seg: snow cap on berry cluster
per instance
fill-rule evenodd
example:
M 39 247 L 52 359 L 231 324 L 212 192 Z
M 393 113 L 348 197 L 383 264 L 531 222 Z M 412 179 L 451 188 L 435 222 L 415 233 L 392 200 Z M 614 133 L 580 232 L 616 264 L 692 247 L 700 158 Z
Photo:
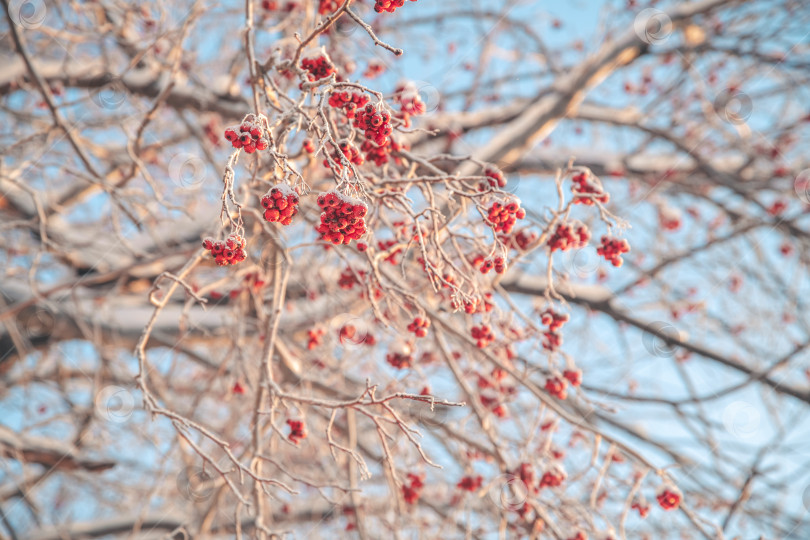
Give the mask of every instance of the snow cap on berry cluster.
M 321 216 L 321 222 L 316 229 L 321 234 L 323 239 L 334 244 L 348 244 L 354 239 L 358 239 L 366 233 L 366 226 L 364 218 L 369 210 L 364 202 L 334 190 L 321 194 L 318 198 L 318 205 L 324 210 Z
M 263 124 L 264 117 L 260 114 L 258 120 L 254 114 L 248 114 L 240 125 L 237 125 L 226 128 L 224 135 L 226 139 L 232 144 L 233 148 L 239 149 L 243 149 L 246 153 L 250 154 L 258 150 L 264 150 L 269 147 L 269 142 L 266 136 L 266 131 Z
M 289 225 L 292 219 L 298 212 L 299 197 L 295 190 L 286 183 L 282 182 L 274 186 L 262 197 L 261 202 L 264 212 L 264 219 L 269 222 L 278 222 L 283 225 Z
M 232 234 L 223 242 L 218 242 L 209 237 L 204 239 L 202 243 L 204 249 L 208 250 L 214 258 L 217 265 L 221 266 L 234 265 L 246 259 L 246 252 L 245 254 L 246 243 L 245 239 L 241 236 L 237 234 Z

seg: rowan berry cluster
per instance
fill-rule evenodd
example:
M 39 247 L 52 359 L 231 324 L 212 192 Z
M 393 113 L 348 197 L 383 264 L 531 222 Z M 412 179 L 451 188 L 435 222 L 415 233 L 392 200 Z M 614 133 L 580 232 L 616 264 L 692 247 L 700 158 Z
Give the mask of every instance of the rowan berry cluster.
M 524 219 L 526 214 L 524 209 L 520 207 L 520 200 L 513 199 L 503 204 L 497 201 L 492 204 L 488 211 L 487 220 L 496 232 L 502 232 L 506 234 L 511 233 L 517 219 Z
M 307 349 L 311 351 L 322 344 L 322 339 L 325 333 L 325 329 L 320 328 L 308 330 L 308 338 Z
M 609 194 L 604 191 L 601 185 L 595 177 L 591 177 L 588 173 L 583 172 L 575 175 L 571 178 L 574 184 L 570 187 L 575 196 L 573 200 L 573 204 L 582 204 L 588 206 L 592 206 L 597 202 L 605 204 L 609 201 Z
M 541 322 L 543 325 L 548 327 L 549 331 L 555 332 L 561 329 L 564 324 L 570 320 L 569 314 L 564 313 L 560 314 L 551 309 L 546 309 L 541 315 Z
M 370 333 L 365 333 L 359 334 L 356 326 L 352 324 L 345 324 L 340 327 L 338 334 L 339 343 L 342 345 L 348 341 L 355 344 L 364 344 L 370 346 L 376 345 L 376 340 Z
M 487 259 L 483 260 L 479 269 L 482 274 L 486 274 L 493 269 L 494 269 L 496 273 L 501 274 L 505 272 L 506 267 L 506 263 L 504 257 L 499 256 L 492 259 Z
M 659 504 L 663 509 L 668 511 L 679 508 L 682 498 L 681 492 L 675 486 L 669 485 L 662 485 L 659 489 L 656 495 L 656 498 Z
M 649 513 L 650 509 L 649 505 L 641 503 L 637 501 L 632 504 L 631 509 L 637 510 L 641 518 L 646 518 Z
M 375 0 L 375 4 L 374 9 L 377 13 L 387 12 L 394 13 L 396 9 L 403 6 L 405 0 Z M 410 0 L 415 1 L 417 0 Z
M 658 208 L 658 218 L 660 227 L 667 231 L 674 231 L 679 229 L 682 223 L 681 220 L 681 213 L 676 209 L 666 207 Z
M 486 180 L 480 184 L 478 190 L 481 191 L 485 191 L 488 187 L 495 188 L 504 188 L 507 184 L 507 180 L 501 171 L 487 166 L 484 173 Z
M 295 444 L 299 444 L 299 440 L 306 438 L 306 434 L 303 422 L 304 421 L 288 419 L 287 423 L 290 428 L 290 434 L 288 435 L 288 439 Z
M 419 116 L 426 113 L 426 106 L 419 93 L 417 86 L 412 82 L 408 82 L 403 84 L 399 84 L 395 89 L 394 94 L 394 101 L 398 102 L 401 107 L 401 111 L 409 115 Z
M 480 489 L 483 483 L 483 477 L 479 475 L 475 476 L 464 476 L 461 480 L 457 485 L 457 487 L 463 490 L 474 492 Z
M 237 234 L 232 234 L 223 242 L 215 241 L 210 238 L 204 239 L 202 244 L 204 248 L 209 251 L 214 258 L 217 265 L 221 266 L 234 265 L 246 259 L 246 254 L 244 250 L 246 246 L 246 240 Z
M 601 245 L 597 249 L 597 254 L 603 257 L 615 267 L 620 267 L 623 263 L 621 255 L 630 251 L 629 243 L 625 239 L 620 240 L 606 236 L 601 237 Z
M 361 146 L 361 150 L 365 153 L 366 160 L 373 162 L 378 166 L 382 166 L 389 161 L 389 157 L 392 153 L 410 149 L 408 143 L 399 143 L 392 138 L 389 139 L 390 144 L 386 144 L 381 146 L 370 140 L 364 141 Z M 394 161 L 397 165 L 401 165 L 401 158 L 395 155 Z
M 301 68 L 309 73 L 307 74 L 309 81 L 317 81 L 327 77 L 338 72 L 330 60 L 326 56 L 322 55 L 315 58 L 306 58 L 301 61 Z
M 575 536 L 569 538 L 566 540 L 588 540 L 587 534 L 582 531 L 578 531 Z
M 463 308 L 466 314 L 473 314 L 481 312 L 491 312 L 495 306 L 488 300 L 492 299 L 492 293 L 485 293 L 483 303 L 478 298 L 468 301 L 458 302 L 455 298 L 452 302 L 453 309 L 458 309 Z
M 350 268 L 345 268 L 347 269 L 343 270 L 338 280 L 338 286 L 342 289 L 347 290 L 351 290 L 354 286 L 359 284 L 355 271 Z M 365 276 L 365 271 L 361 270 L 357 270 L 357 274 L 359 274 L 361 278 Z
M 526 462 L 522 462 L 518 467 L 515 473 L 520 479 L 526 487 L 537 493 L 538 489 L 534 486 L 535 478 L 535 473 L 534 468 L 532 464 Z
M 330 96 L 328 102 L 330 106 L 337 108 L 342 108 L 346 114 L 347 118 L 351 119 L 355 118 L 357 111 L 364 108 L 369 103 L 369 98 L 364 94 L 357 92 L 340 91 L 342 92 L 333 92 Z
M 543 347 L 547 350 L 551 352 L 557 351 L 561 346 L 563 342 L 562 335 L 558 332 L 546 331 L 543 335 Z
M 341 141 L 338 145 L 341 154 L 350 162 L 358 166 L 364 164 L 364 159 L 361 153 L 354 145 L 347 141 Z M 332 153 L 332 158 L 338 171 L 342 170 L 343 166 L 340 154 L 336 151 Z M 329 167 L 330 165 L 328 159 L 324 159 L 323 162 L 324 167 Z M 350 170 L 350 175 L 352 174 Z
M 567 380 L 557 376 L 550 376 L 545 383 L 545 388 L 551 395 L 563 400 L 567 398 L 567 387 L 568 385 Z
M 393 265 L 399 265 L 398 255 L 402 252 L 403 248 L 399 247 L 392 249 L 390 249 L 398 244 L 397 240 L 390 239 L 388 240 L 381 240 L 377 242 L 377 246 L 380 252 L 385 252 L 389 253 L 382 259 L 386 262 Z
M 395 90 L 393 100 L 400 104 L 400 111 L 396 113 L 396 117 L 402 121 L 402 125 L 407 128 L 411 126 L 411 116 L 418 116 L 426 113 L 427 108 L 421 97 L 415 84 L 411 82 L 399 85 Z
M 393 131 L 390 121 L 391 118 L 389 113 L 380 107 L 379 109 L 369 102 L 365 107 L 361 108 L 356 111 L 353 125 L 358 128 L 364 131 L 364 134 L 367 139 L 374 142 L 379 146 L 384 146 L 388 141 L 388 137 Z
M 349 244 L 354 239 L 358 239 L 366 233 L 366 226 L 364 218 L 367 213 L 368 207 L 363 202 L 334 191 L 320 194 L 317 200 L 318 206 L 324 210 L 321 216 L 321 222 L 316 229 L 322 236 L 323 240 L 336 244 Z
M 567 369 L 563 371 L 563 377 L 574 387 L 580 387 L 582 380 L 582 371 L 579 369 Z
M 501 418 L 505 418 L 507 415 L 507 409 L 498 397 L 493 397 L 481 394 L 480 399 L 482 405 L 491 411 L 496 417 Z
M 473 326 L 471 329 L 471 337 L 476 340 L 476 346 L 479 348 L 484 348 L 494 341 L 495 337 L 491 327 L 485 324 L 481 324 L 480 326 Z
M 562 251 L 584 247 L 591 238 L 590 232 L 585 224 L 559 223 L 553 234 L 549 239 L 547 244 L 552 252 L 558 249 Z
M 540 488 L 547 487 L 553 487 L 551 488 L 559 487 L 566 478 L 566 474 L 560 467 L 555 465 L 545 472 L 541 478 L 539 485 Z
M 262 124 L 263 116 L 258 121 L 255 115 L 249 114 L 240 125 L 226 128 L 224 134 L 225 139 L 232 143 L 233 148 L 239 149 L 243 149 L 246 153 L 251 154 L 258 150 L 261 151 L 269 147 L 269 142 L 266 136 L 266 129 Z
M 538 235 L 536 232 L 523 229 L 511 235 L 499 235 L 500 241 L 509 249 L 514 249 L 520 251 L 526 251 L 532 243 L 533 243 L 538 239 Z
M 386 362 L 396 369 L 406 369 L 412 366 L 413 359 L 411 355 L 406 353 L 400 352 L 394 352 L 386 354 Z
M 507 373 L 503 370 L 497 367 L 492 370 L 489 377 L 479 374 L 478 383 L 477 382 L 478 387 L 482 389 L 487 388 L 492 388 L 496 387 L 496 383 L 500 384 L 506 377 Z
M 421 496 L 421 492 L 424 485 L 424 475 L 418 475 L 408 472 L 407 477 L 408 482 L 402 486 L 403 499 L 409 504 L 415 504 Z
M 407 327 L 408 331 L 414 333 L 416 337 L 420 338 L 424 338 L 427 334 L 427 330 L 430 326 L 430 320 L 425 318 L 420 317 L 416 317 Z
M 340 6 L 340 2 L 337 0 L 320 0 L 319 4 L 318 13 L 321 15 L 328 15 L 336 11 Z
M 770 215 L 777 216 L 782 214 L 788 207 L 787 203 L 783 200 L 777 200 L 770 206 L 769 206 L 767 210 Z
M 379 61 L 371 60 L 363 74 L 363 77 L 367 79 L 372 79 L 384 73 L 386 69 L 386 65 Z
M 261 204 L 264 209 L 264 219 L 269 222 L 278 222 L 283 225 L 289 225 L 292 219 L 298 212 L 299 196 L 287 183 L 281 183 L 270 189 L 268 193 L 263 196 L 261 200 Z

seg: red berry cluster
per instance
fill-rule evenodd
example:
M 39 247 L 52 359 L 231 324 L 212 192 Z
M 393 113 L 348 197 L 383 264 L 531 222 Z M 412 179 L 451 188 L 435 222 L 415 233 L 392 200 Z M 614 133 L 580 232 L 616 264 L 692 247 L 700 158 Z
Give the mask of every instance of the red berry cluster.
M 382 166 L 389 161 L 389 156 L 393 153 L 403 150 L 407 150 L 411 147 L 406 143 L 400 143 L 391 138 L 389 138 L 390 144 L 386 144 L 381 146 L 370 140 L 364 141 L 361 146 L 361 150 L 365 153 L 366 160 L 373 162 L 378 166 Z M 401 165 L 401 158 L 394 155 L 394 161 L 397 165 Z
M 586 533 L 582 531 L 578 531 L 575 536 L 569 538 L 566 540 L 588 540 Z
M 368 210 L 367 206 L 362 202 L 335 191 L 330 191 L 319 196 L 317 200 L 318 206 L 324 210 L 321 216 L 321 222 L 316 229 L 322 236 L 323 240 L 336 244 L 348 244 L 354 239 L 359 239 L 366 231 L 366 226 L 364 218 Z
M 574 387 L 579 387 L 582 381 L 582 371 L 579 369 L 567 369 L 563 371 L 563 377 Z
M 355 114 L 354 126 L 364 131 L 364 134 L 367 139 L 374 142 L 379 146 L 384 146 L 388 141 L 388 137 L 393 131 L 390 121 L 391 118 L 389 113 L 381 108 L 379 109 L 369 102 L 362 108 L 357 110 Z
M 395 352 L 386 354 L 386 362 L 396 369 L 406 369 L 412 366 L 413 358 L 410 354 L 399 352 Z
M 526 214 L 524 209 L 520 208 L 520 201 L 516 199 L 512 199 L 505 204 L 495 201 L 488 210 L 487 220 L 496 232 L 501 232 L 508 234 L 512 231 L 517 219 L 524 219 Z
M 417 87 L 413 82 L 399 85 L 395 90 L 394 97 L 394 101 L 400 104 L 400 111 L 396 115 L 402 122 L 403 126 L 407 128 L 411 126 L 411 116 L 417 116 L 425 114 L 426 110 L 426 105 L 422 100 Z
M 416 337 L 421 338 L 426 337 L 427 333 L 427 330 L 430 326 L 430 320 L 425 318 L 420 317 L 416 317 L 407 327 L 408 331 L 414 333 Z
M 318 13 L 321 15 L 328 15 L 336 11 L 340 6 L 340 2 L 337 0 L 320 0 L 319 4 Z
M 590 232 L 584 224 L 575 225 L 570 223 L 561 223 L 557 225 L 554 233 L 549 239 L 547 244 L 552 252 L 558 249 L 564 251 L 583 247 L 587 244 L 591 237 Z
M 572 179 L 574 185 L 570 188 L 575 195 L 573 202 L 575 204 L 582 204 L 588 206 L 594 205 L 595 201 L 600 203 L 605 204 L 609 201 L 609 194 L 604 191 L 601 185 L 595 177 L 590 177 L 590 175 L 584 172 L 573 176 Z
M 679 490 L 675 486 L 669 485 L 665 485 L 658 489 L 656 497 L 659 504 L 663 509 L 668 511 L 678 508 L 682 500 L 682 496 Z
M 563 342 L 562 335 L 557 332 L 546 331 L 543 336 L 543 345 L 545 349 L 552 352 L 558 350 L 561 346 Z
M 278 7 L 278 2 L 274 0 L 263 0 L 261 4 L 261 5 L 264 10 L 270 11 L 274 11 L 279 8 Z
M 532 489 L 535 493 L 539 490 L 534 486 L 535 477 L 535 473 L 533 465 L 526 462 L 522 462 L 518 467 L 515 473 L 520 479 L 526 487 Z
M 338 280 L 338 286 L 342 289 L 347 290 L 351 290 L 355 285 L 359 285 L 361 283 L 358 281 L 357 274 L 362 279 L 365 275 L 365 271 L 361 270 L 354 271 L 350 268 L 345 268 L 347 269 L 343 270 Z
M 481 394 L 480 396 L 480 400 L 483 406 L 490 410 L 496 417 L 501 418 L 505 418 L 507 415 L 507 410 L 503 403 L 500 400 L 500 398 Z
M 541 323 L 548 327 L 543 336 L 543 344 L 545 349 L 552 352 L 558 350 L 562 343 L 562 336 L 559 331 L 562 327 L 569 319 L 569 314 L 560 314 L 551 309 L 546 309 L 541 315 Z
M 246 246 L 246 240 L 237 234 L 232 234 L 223 242 L 216 242 L 210 238 L 204 239 L 202 244 L 205 250 L 210 251 L 215 260 L 216 264 L 220 266 L 234 265 L 246 259 L 246 254 L 244 250 Z
M 389 239 L 391 240 L 381 240 L 377 242 L 377 246 L 380 252 L 388 252 L 388 253 L 383 260 L 393 265 L 399 265 L 398 255 L 403 251 L 403 247 L 398 247 L 394 249 L 390 249 L 398 244 L 397 240 Z
M 364 93 L 343 91 L 341 92 L 333 92 L 330 96 L 328 102 L 330 106 L 343 109 L 349 119 L 355 118 L 357 111 L 364 108 L 369 103 L 369 99 Z
M 553 376 L 546 379 L 545 388 L 551 395 L 563 400 L 567 398 L 567 380 L 557 376 Z
M 363 74 L 363 78 L 372 79 L 385 72 L 386 68 L 385 64 L 381 62 L 375 60 L 371 60 Z
M 466 314 L 473 314 L 481 312 L 490 312 L 494 309 L 494 304 L 490 302 L 492 295 L 491 293 L 485 293 L 483 303 L 477 298 L 471 301 L 464 301 L 460 303 L 455 298 L 452 302 L 453 309 L 463 308 Z
M 402 486 L 403 498 L 409 504 L 415 504 L 420 497 L 422 489 L 424 486 L 424 475 L 418 475 L 411 473 L 407 474 L 408 483 Z
M 467 476 L 463 477 L 461 481 L 457 485 L 457 487 L 463 490 L 474 492 L 480 489 L 483 483 L 483 478 L 479 475 L 477 476 Z
M 479 348 L 484 348 L 494 341 L 495 337 L 491 327 L 485 324 L 481 324 L 480 326 L 473 326 L 471 329 L 471 337 L 476 340 L 476 346 Z
M 523 229 L 512 235 L 500 235 L 499 238 L 504 245 L 508 248 L 520 251 L 526 251 L 532 243 L 533 243 L 538 239 L 538 235 L 536 232 Z
M 603 257 L 615 267 L 620 267 L 623 263 L 621 255 L 630 251 L 629 243 L 625 239 L 620 240 L 606 236 L 601 237 L 601 245 L 597 249 L 597 254 Z
M 269 222 L 278 222 L 284 225 L 289 225 L 292 219 L 298 212 L 299 196 L 288 184 L 283 183 L 275 186 L 265 195 L 261 198 L 261 205 L 265 210 L 264 215 L 264 219 Z
M 258 150 L 265 150 L 269 145 L 269 141 L 265 136 L 266 132 L 264 127 L 257 121 L 255 115 L 249 113 L 241 125 L 225 128 L 224 136 L 232 145 L 236 149 L 243 149 L 246 153 L 251 154 Z
M 555 465 L 545 472 L 541 478 L 539 485 L 540 488 L 547 487 L 553 487 L 551 488 L 559 487 L 566 478 L 566 474 L 560 467 Z
M 556 331 L 562 328 L 563 325 L 570 320 L 569 314 L 564 313 L 560 314 L 551 309 L 546 309 L 541 315 L 541 323 L 546 326 L 548 326 L 549 331 Z
M 481 374 L 478 375 L 478 387 L 483 389 L 486 388 L 494 388 L 504 380 L 507 376 L 507 372 L 497 367 L 492 370 L 489 377 L 487 377 Z
M 317 329 L 312 329 L 308 330 L 308 338 L 307 349 L 310 350 L 314 349 L 322 344 L 322 339 L 325 333 L 325 329 L 319 328 Z
M 504 188 L 507 184 L 507 180 L 501 171 L 488 166 L 485 170 L 486 181 L 480 184 L 478 190 L 481 191 L 485 191 L 487 187 L 496 188 Z
M 650 509 L 649 505 L 641 503 L 637 501 L 632 504 L 631 508 L 637 510 L 641 518 L 646 518 L 649 513 Z
M 374 9 L 377 13 L 387 12 L 394 13 L 396 9 L 402 7 L 404 4 L 404 0 L 375 0 L 375 4 Z M 415 1 L 417 0 L 410 0 Z
M 376 340 L 373 335 L 366 333 L 358 334 L 358 330 L 356 326 L 351 324 L 347 324 L 342 326 L 341 326 L 338 332 L 338 338 L 341 345 L 348 341 L 354 344 L 364 344 L 370 346 L 376 345 Z
M 681 225 L 681 213 L 676 209 L 668 207 L 662 207 L 658 209 L 658 218 L 660 227 L 667 231 L 674 231 L 679 229 Z
M 506 267 L 506 263 L 504 258 L 499 256 L 492 259 L 487 259 L 483 260 L 479 269 L 482 274 L 486 274 L 493 269 L 494 269 L 496 273 L 501 274 L 505 272 Z
M 338 72 L 330 60 L 326 56 L 322 55 L 315 58 L 306 58 L 301 61 L 301 68 L 308 72 L 308 79 L 311 81 L 316 81 L 327 77 Z
M 288 434 L 288 439 L 295 444 L 298 444 L 299 440 L 306 438 L 306 434 L 303 422 L 304 421 L 288 419 L 287 423 L 291 430 L 289 436 Z
M 788 207 L 787 202 L 783 200 L 776 200 L 767 210 L 770 215 L 777 216 L 783 213 Z
M 362 154 L 354 145 L 347 141 L 341 141 L 338 146 L 340 153 L 350 162 L 358 166 L 364 164 L 364 159 Z M 338 171 L 342 170 L 343 166 L 340 154 L 336 151 L 332 153 L 332 158 Z M 330 165 L 328 159 L 324 159 L 323 162 L 324 167 L 329 167 Z M 350 176 L 352 173 L 350 170 Z

